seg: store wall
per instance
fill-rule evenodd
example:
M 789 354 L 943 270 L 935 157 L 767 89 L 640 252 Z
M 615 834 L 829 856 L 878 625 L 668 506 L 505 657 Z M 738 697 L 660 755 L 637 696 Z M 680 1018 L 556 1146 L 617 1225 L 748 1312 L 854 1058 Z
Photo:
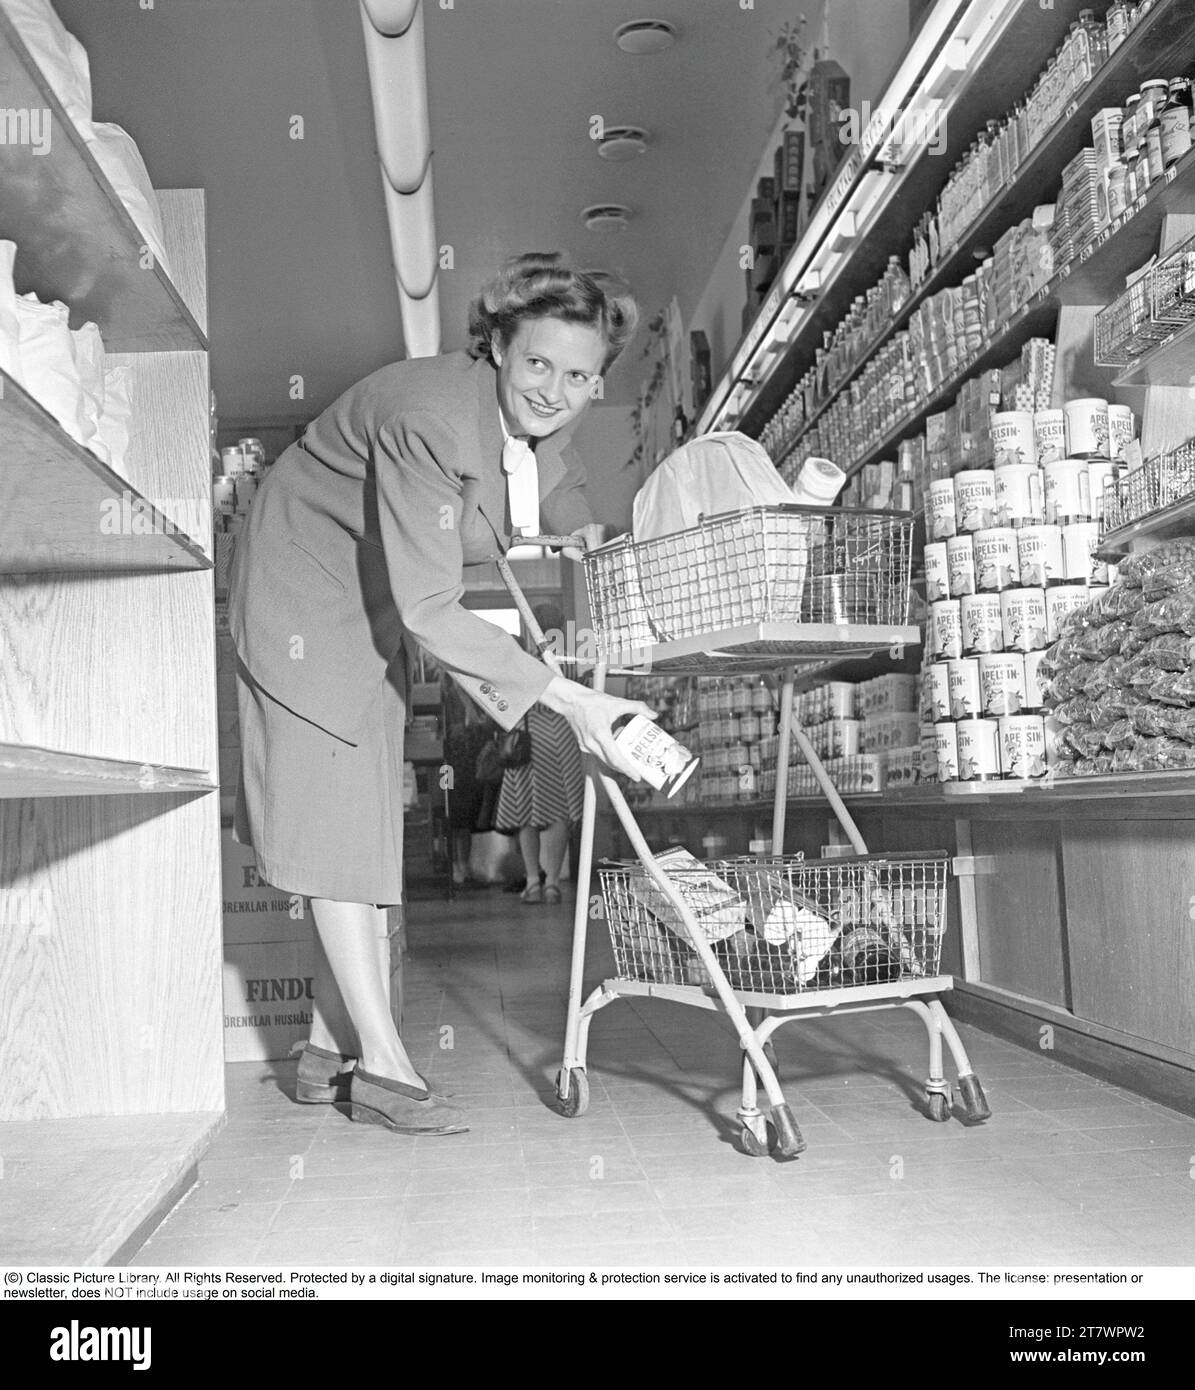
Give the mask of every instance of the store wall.
M 573 442 L 586 464 L 590 505 L 596 519 L 613 526 L 620 532 L 630 529 L 633 499 L 645 476 L 641 469 L 627 466 L 635 446 L 635 439 L 631 426 L 631 407 L 595 405 L 589 409 L 576 431 Z
M 903 56 L 910 34 L 910 6 L 907 0 L 828 0 L 828 56 L 840 63 L 850 77 L 852 105 L 877 100 Z M 758 167 L 744 179 L 744 200 L 707 283 L 695 302 L 680 301 L 688 331 L 704 330 L 710 344 L 714 380 L 718 379 L 742 333 L 742 312 L 746 297 L 744 272 L 739 262 L 740 248 L 747 243 L 750 205 L 758 178 L 773 173 L 773 154 L 786 123 L 782 113 L 762 153 Z M 821 41 L 824 5 L 802 6 L 811 43 Z

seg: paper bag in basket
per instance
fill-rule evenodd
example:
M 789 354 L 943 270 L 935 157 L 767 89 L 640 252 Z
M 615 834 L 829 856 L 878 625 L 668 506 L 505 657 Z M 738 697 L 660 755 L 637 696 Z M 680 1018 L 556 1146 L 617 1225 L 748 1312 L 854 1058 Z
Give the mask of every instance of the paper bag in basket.
M 637 494 L 633 505 L 633 536 L 636 542 L 654 539 L 696 526 L 701 518 L 753 507 L 793 503 L 795 498 L 761 445 L 740 432 L 717 432 L 700 436 L 674 451 L 656 469 Z

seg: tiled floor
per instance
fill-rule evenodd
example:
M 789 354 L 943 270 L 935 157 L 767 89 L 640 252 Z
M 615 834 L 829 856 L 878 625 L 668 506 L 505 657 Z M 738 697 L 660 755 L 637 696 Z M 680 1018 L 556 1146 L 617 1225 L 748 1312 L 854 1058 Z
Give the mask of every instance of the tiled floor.
M 1195 1262 L 1195 1120 L 969 1028 L 962 1032 L 995 1114 L 985 1127 L 930 1123 L 915 1107 L 927 1063 L 924 1028 L 905 1009 L 781 1029 L 776 1039 L 786 1093 L 810 1147 L 795 1163 L 747 1158 L 735 1146 L 739 1048 L 728 1024 L 704 1011 L 656 1001 L 618 1000 L 593 1021 L 589 1061 L 591 1105 L 587 1115 L 568 1121 L 552 1109 L 552 1085 L 562 1042 L 571 915 L 567 908 L 531 908 L 495 891 L 448 903 L 415 904 L 407 992 L 406 1037 L 418 1064 L 469 1109 L 469 1134 L 419 1140 L 353 1124 L 335 1108 L 293 1104 L 294 1064 L 232 1064 L 228 1069 L 229 1124 L 199 1169 L 201 1181 L 138 1254 L 134 1264 L 673 1265 L 794 1266 L 836 1264 L 1189 1265 Z M 589 982 L 608 967 L 608 943 L 599 935 L 591 940 Z

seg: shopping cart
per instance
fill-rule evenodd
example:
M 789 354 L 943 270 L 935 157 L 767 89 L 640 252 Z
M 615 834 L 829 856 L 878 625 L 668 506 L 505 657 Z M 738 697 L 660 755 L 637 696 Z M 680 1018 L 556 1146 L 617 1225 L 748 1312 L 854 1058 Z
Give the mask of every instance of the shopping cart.
M 593 757 L 587 758 L 564 1056 L 557 1080 L 558 1108 L 569 1118 L 585 1113 L 589 1099 L 586 1058 L 589 1027 L 596 1013 L 620 997 L 660 998 L 727 1014 L 743 1048 L 740 1147 L 751 1156 L 796 1157 L 806 1146 L 777 1076 L 772 1033 L 788 1022 L 901 1007 L 918 1014 L 927 1029 L 930 1066 L 923 1097 L 928 1118 L 943 1122 L 953 1114 L 953 1091 L 943 1069 L 943 1039 L 954 1061 L 965 1120 L 977 1124 L 992 1113 L 940 996 L 953 986 L 939 971 L 949 863 L 946 853 L 872 855 L 794 712 L 796 669 L 920 644 L 919 630 L 908 623 L 913 519 L 908 514 L 784 505 L 727 513 L 662 539 L 638 543 L 623 539 L 586 554 L 584 564 L 596 644 L 594 688 L 602 690 L 610 674 L 771 675 L 779 708 L 776 788 L 770 854 L 677 867 L 651 851 L 615 778 Z M 852 857 L 812 862 L 783 852 L 790 758 L 797 744 L 855 851 Z M 598 879 L 617 972 L 585 997 L 584 977 L 598 786 L 615 811 L 637 860 L 598 868 Z M 559 673 L 563 663 L 538 626 L 509 564 L 499 557 L 500 571 L 544 661 Z M 559 548 L 567 537 L 535 537 L 528 544 Z

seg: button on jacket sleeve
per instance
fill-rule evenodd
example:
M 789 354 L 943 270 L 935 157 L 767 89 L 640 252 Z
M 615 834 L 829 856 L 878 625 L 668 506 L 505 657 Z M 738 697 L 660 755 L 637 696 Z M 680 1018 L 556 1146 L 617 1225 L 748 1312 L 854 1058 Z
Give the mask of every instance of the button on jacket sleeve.
M 553 675 L 546 666 L 522 651 L 509 635 L 461 605 L 463 556 L 461 537 L 462 501 L 458 467 L 462 446 L 450 424 L 432 413 L 408 410 L 386 421 L 377 435 L 375 461 L 379 527 L 394 599 L 407 634 L 437 660 L 501 727 L 512 730 L 540 696 Z M 572 514 L 570 502 L 561 517 Z

